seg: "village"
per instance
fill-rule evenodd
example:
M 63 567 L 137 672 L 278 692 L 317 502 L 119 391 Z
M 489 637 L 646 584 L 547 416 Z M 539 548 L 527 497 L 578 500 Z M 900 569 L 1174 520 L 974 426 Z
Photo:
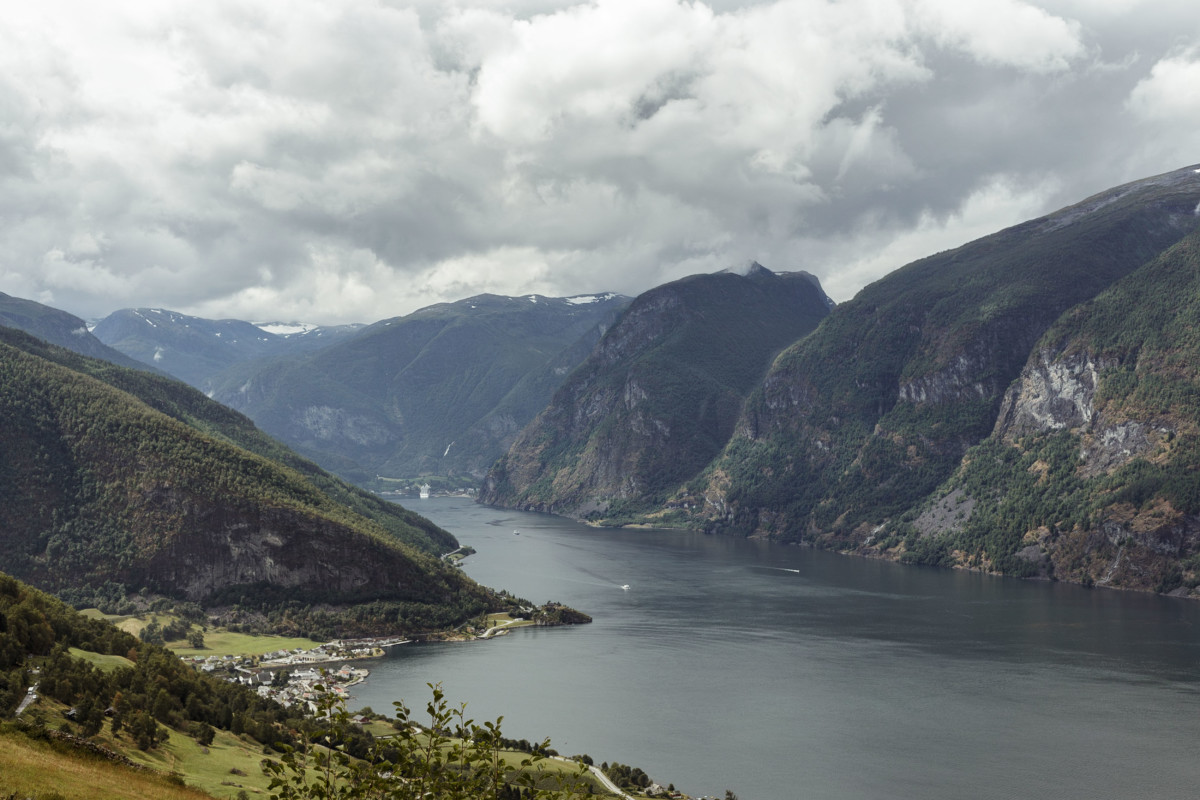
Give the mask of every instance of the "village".
M 348 697 L 347 689 L 365 680 L 369 674 L 368 669 L 351 666 L 348 662 L 383 656 L 386 648 L 408 643 L 408 639 L 392 637 L 380 639 L 335 640 L 311 649 L 280 650 L 260 655 L 231 655 L 195 656 L 185 659 L 198 669 L 253 688 L 262 697 L 275 700 L 286 706 L 305 704 L 315 712 L 315 702 L 320 693 L 318 686 L 344 700 Z

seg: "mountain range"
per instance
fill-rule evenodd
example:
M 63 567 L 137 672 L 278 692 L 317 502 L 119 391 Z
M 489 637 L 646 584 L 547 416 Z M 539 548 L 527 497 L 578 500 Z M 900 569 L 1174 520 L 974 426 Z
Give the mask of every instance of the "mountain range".
M 22 330 L 48 342 L 80 354 L 105 360 L 119 365 L 137 369 L 152 369 L 148 364 L 108 346 L 92 333 L 83 319 L 63 311 L 30 300 L 14 297 L 0 292 L 0 326 Z
M 326 467 L 376 489 L 408 476 L 452 475 L 482 484 L 481 499 L 491 504 L 571 515 L 597 524 L 681 527 L 823 547 L 913 562 L 1184 594 L 1200 586 L 1200 379 L 1194 330 L 1200 314 L 1200 170 L 1193 166 L 1115 187 L 1069 207 L 903 266 L 835 308 L 812 276 L 764 269 L 693 276 L 629 298 L 612 295 L 561 298 L 480 296 L 338 333 L 310 351 L 238 359 L 205 377 L 207 390 Z M 150 321 L 195 324 L 160 311 Z M 86 339 L 76 325 L 65 338 Z
M 141 308 L 118 310 L 98 322 L 91 331 L 97 339 L 140 363 L 154 366 L 204 391 L 210 391 L 210 381 L 218 374 L 236 364 L 259 359 L 310 352 L 351 336 L 363 326 L 357 324 L 325 327 L 292 323 L 252 323 L 232 319 L 212 320 L 181 314 L 170 310 Z
M 673 477 L 674 491 L 660 503 L 664 486 L 627 485 L 620 503 L 581 503 L 574 476 L 618 455 L 635 438 L 648 452 L 659 446 L 654 430 L 626 424 L 620 448 L 580 449 L 575 431 L 545 422 L 588 413 L 583 395 L 563 391 L 489 474 L 482 497 L 493 504 L 558 511 L 601 523 L 676 526 L 825 547 L 910 561 L 1124 587 L 1190 593 L 1200 582 L 1200 521 L 1193 476 L 1200 472 L 1192 322 L 1200 312 L 1195 247 L 1200 211 L 1200 171 L 1189 167 L 1110 189 L 1067 208 L 902 267 L 833 309 L 815 330 L 784 349 L 750 392 L 721 451 L 691 478 Z M 636 360 L 636 345 L 610 364 L 606 377 L 618 381 Z M 534 479 L 514 481 L 514 465 Z M 528 468 L 550 461 L 553 469 Z
M 398 479 L 439 476 L 458 479 L 456 485 L 475 485 L 523 427 L 545 406 L 554 390 L 583 358 L 630 299 L 619 295 L 605 294 L 566 298 L 478 296 L 362 326 L 345 326 L 280 337 L 244 322 L 204 320 L 167 311 L 123 310 L 96 324 L 95 335 L 130 356 L 141 358 L 200 388 L 215 399 L 250 416 L 264 430 L 334 472 L 363 485 L 393 489 Z

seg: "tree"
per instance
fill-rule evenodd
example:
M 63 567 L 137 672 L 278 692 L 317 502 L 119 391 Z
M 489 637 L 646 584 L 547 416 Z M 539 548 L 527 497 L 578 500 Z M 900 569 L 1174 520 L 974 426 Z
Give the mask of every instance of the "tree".
M 567 774 L 544 771 L 538 763 L 544 758 L 536 753 L 522 760 L 517 769 L 510 768 L 500 754 L 502 743 L 500 720 L 478 724 L 465 716 L 465 705 L 454 707 L 446 702 L 440 685 L 429 684 L 434 698 L 427 704 L 428 724 L 418 724 L 403 703 L 394 703 L 396 736 L 374 743 L 362 759 L 354 759 L 347 750 L 353 726 L 341 700 L 323 689 L 317 701 L 316 720 L 308 734 L 308 746 L 301 749 L 286 748 L 281 760 L 266 760 L 263 767 L 271 777 L 272 800 L 353 800 L 378 797 L 406 800 L 433 797 L 443 800 L 505 800 L 514 796 L 513 788 L 518 787 L 522 798 L 549 798 L 579 790 L 586 766 Z M 554 790 L 540 786 L 549 780 L 559 782 Z M 548 749 L 548 740 L 540 747 Z
M 189 724 L 188 733 L 201 745 L 207 747 L 213 743 L 215 736 L 215 730 L 212 726 L 205 722 L 193 722 Z

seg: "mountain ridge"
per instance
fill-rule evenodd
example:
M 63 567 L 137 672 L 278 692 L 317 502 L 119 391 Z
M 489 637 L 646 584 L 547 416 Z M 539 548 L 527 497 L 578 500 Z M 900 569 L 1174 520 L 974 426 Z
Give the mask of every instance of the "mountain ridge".
M 326 346 L 353 335 L 361 329 L 362 325 L 322 326 L 303 326 L 291 333 L 268 330 L 261 325 L 234 319 L 210 320 L 160 308 L 130 308 L 116 311 L 96 323 L 92 331 L 98 339 L 136 361 L 156 367 L 204 391 L 211 390 L 210 382 L 215 375 L 237 364 L 263 358 L 307 352 Z
M 0 325 L 21 330 L 58 346 L 90 357 L 103 359 L 125 367 L 158 371 L 151 366 L 128 356 L 103 342 L 90 331 L 84 320 L 69 313 L 34 301 L 15 297 L 0 292 Z
M 159 403 L 180 384 L 66 352 L 11 328 L 0 328 L 0 416 L 5 422 L 0 463 L 0 525 L 7 533 L 2 569 L 41 587 L 80 598 L 121 585 L 128 593 L 144 589 L 178 599 L 210 604 L 257 598 L 269 605 L 291 600 L 348 604 L 385 601 L 401 609 L 459 609 L 451 614 L 466 614 L 485 604 L 488 592 L 413 544 L 435 549 L 435 539 L 451 545 L 453 537 L 426 522 L 423 530 L 406 522 L 406 514 L 373 498 L 355 497 L 349 487 L 322 490 L 332 481 L 301 461 L 288 467 L 238 446 L 226 433 L 209 432 L 156 409 L 111 383 L 56 362 L 81 362 L 97 374 L 161 392 L 150 401 Z M 188 402 L 216 406 L 183 386 L 185 393 L 176 410 Z M 233 412 L 201 410 L 200 416 L 222 417 Z M 400 533 L 411 527 L 408 545 Z M 340 491 L 353 505 L 335 498 Z
M 224 373 L 212 396 L 254 418 L 261 427 L 330 469 L 363 485 L 382 487 L 380 478 L 413 479 L 425 475 L 451 476 L 473 484 L 505 449 L 517 431 L 543 407 L 552 393 L 628 300 L 607 292 L 574 298 L 508 297 L 486 294 L 433 306 L 367 326 L 350 339 L 302 357 L 240 365 Z
M 1191 167 L 1114 188 L 1067 208 L 902 267 L 838 306 L 815 333 L 784 351 L 747 404 L 727 451 L 711 465 L 705 485 L 677 497 L 674 504 L 704 509 L 691 523 L 790 541 L 817 541 L 833 547 L 853 547 L 865 540 L 873 528 L 923 499 L 953 472 L 965 451 L 990 433 L 1002 397 L 1043 332 L 1067 309 L 1093 296 L 1175 243 L 1195 224 L 1194 210 L 1200 200 L 1200 178 Z
M 549 406 L 523 432 L 487 475 L 480 502 L 610 520 L 625 504 L 644 505 L 646 497 L 692 476 L 717 452 L 729 436 L 744 394 L 761 375 L 776 351 L 813 328 L 828 311 L 827 299 L 811 275 L 796 273 L 778 276 L 755 262 L 745 274 L 731 271 L 691 276 L 639 294 L 557 393 Z

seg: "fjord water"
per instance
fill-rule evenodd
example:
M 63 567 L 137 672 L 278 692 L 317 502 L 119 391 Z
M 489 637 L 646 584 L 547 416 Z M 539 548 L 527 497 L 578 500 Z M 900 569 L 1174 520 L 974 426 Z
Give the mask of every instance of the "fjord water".
M 506 736 L 534 740 L 549 736 L 556 750 L 643 767 L 653 778 L 694 795 L 735 792 L 744 800 L 884 798 L 1185 798 L 1200 792 L 1200 604 L 1183 600 L 886 563 L 797 548 L 688 533 L 596 530 L 557 517 L 490 509 L 456 497 L 408 503 L 476 549 L 465 568 L 476 580 L 539 603 L 558 600 L 595 616 L 592 625 L 551 629 L 523 629 L 487 642 L 404 645 L 370 664 L 371 678 L 356 689 L 352 706 L 388 710 L 397 698 L 422 711 L 436 682 L 478 722 L 502 716 Z

